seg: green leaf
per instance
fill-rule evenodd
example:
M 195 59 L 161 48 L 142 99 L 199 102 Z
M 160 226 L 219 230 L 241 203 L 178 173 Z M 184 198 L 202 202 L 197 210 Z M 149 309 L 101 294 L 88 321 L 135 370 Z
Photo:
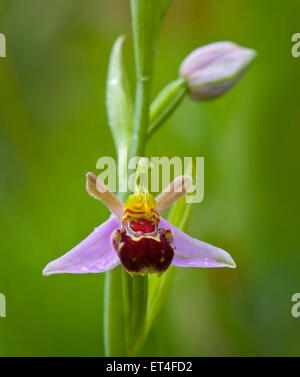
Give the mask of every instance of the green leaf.
M 148 299 L 148 307 L 146 320 L 145 333 L 145 338 L 151 327 L 153 322 L 162 306 L 163 303 L 167 297 L 172 284 L 175 273 L 176 267 L 170 266 L 168 270 L 159 277 L 153 274 L 149 276 Z
M 124 36 L 120 36 L 116 41 L 112 49 L 110 57 L 106 90 L 106 104 L 109 124 L 114 140 L 117 151 L 117 154 L 122 147 L 129 151 L 133 122 L 133 106 L 127 77 L 123 62 L 122 51 Z M 123 268 L 120 266 L 115 269 L 106 273 L 105 280 L 104 324 L 104 334 L 105 350 L 106 356 L 126 356 L 128 348 L 128 329 L 127 325 L 128 317 L 128 306 L 127 308 L 124 301 L 127 297 L 129 300 L 127 304 L 130 305 L 130 287 L 126 287 L 124 283 Z M 122 172 L 126 171 L 127 161 L 122 161 L 119 170 Z M 122 180 L 123 174 L 118 178 Z
M 148 306 L 147 319 L 146 321 L 147 333 L 150 328 L 153 322 L 168 294 L 174 277 L 175 268 L 171 266 L 161 277 L 153 274 L 149 276 L 148 301 Z M 187 227 L 190 216 L 191 204 L 185 203 L 185 198 L 180 198 L 172 207 L 171 212 L 168 218 L 168 221 L 180 229 L 184 231 Z
M 152 103 L 150 107 L 150 118 L 148 130 L 148 134 L 152 134 L 156 130 L 157 130 L 162 123 L 169 117 L 178 106 L 181 102 L 187 92 L 188 87 L 186 80 L 182 78 L 178 78 L 178 79 L 168 84 L 157 96 Z
M 124 67 L 122 55 L 123 41 L 124 43 L 125 36 L 121 35 L 114 44 L 110 57 L 107 81 L 106 90 L 106 104 L 108 117 L 108 121 L 115 143 L 116 149 L 124 148 L 128 149 L 129 147 L 133 123 L 133 105 L 128 80 L 126 72 Z

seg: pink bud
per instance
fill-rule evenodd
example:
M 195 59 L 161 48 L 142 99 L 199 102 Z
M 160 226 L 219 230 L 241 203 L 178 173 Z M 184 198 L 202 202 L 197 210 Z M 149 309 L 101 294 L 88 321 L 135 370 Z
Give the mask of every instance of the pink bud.
M 180 67 L 180 76 L 184 77 L 187 81 L 190 89 L 190 93 L 191 98 L 197 101 L 203 101 L 215 98 L 225 93 L 236 84 L 246 71 L 256 55 L 256 51 L 248 48 L 241 47 L 232 42 L 216 42 L 196 49 L 185 58 Z

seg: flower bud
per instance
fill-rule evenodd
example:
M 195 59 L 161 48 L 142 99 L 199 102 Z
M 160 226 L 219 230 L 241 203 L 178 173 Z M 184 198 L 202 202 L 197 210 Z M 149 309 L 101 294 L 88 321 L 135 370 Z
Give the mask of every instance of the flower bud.
M 234 43 L 230 42 L 216 42 L 196 49 L 185 58 L 180 67 L 180 75 L 187 80 L 190 89 L 189 93 L 192 99 L 199 101 L 209 100 L 217 97 L 225 93 L 236 84 L 245 72 L 256 55 L 255 50 L 238 46 Z

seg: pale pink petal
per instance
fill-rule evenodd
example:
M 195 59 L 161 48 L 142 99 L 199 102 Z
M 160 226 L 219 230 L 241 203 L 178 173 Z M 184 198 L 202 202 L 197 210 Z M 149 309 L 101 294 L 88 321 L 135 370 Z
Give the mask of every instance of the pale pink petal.
M 189 94 L 194 100 L 199 101 L 209 100 L 224 94 L 238 82 L 249 67 L 256 56 L 256 52 L 251 49 L 242 47 L 232 42 L 222 41 L 209 44 L 196 49 L 185 58 L 180 68 L 180 75 L 186 79 L 190 89 Z
M 174 252 L 175 254 L 172 263 L 172 265 L 180 267 L 201 267 L 205 268 L 214 267 L 226 267 L 235 268 L 236 264 L 230 255 L 226 251 L 191 237 L 174 226 L 162 218 L 160 218 L 160 227 L 166 229 L 171 229 L 174 233 L 174 244 L 175 248 Z
M 120 262 L 118 255 L 113 249 L 111 243 L 111 234 L 115 229 L 120 227 L 120 221 L 112 215 L 108 220 L 95 229 L 87 238 L 61 257 L 49 263 L 42 272 L 46 275 L 68 273 L 98 273 L 110 270 L 117 266 Z

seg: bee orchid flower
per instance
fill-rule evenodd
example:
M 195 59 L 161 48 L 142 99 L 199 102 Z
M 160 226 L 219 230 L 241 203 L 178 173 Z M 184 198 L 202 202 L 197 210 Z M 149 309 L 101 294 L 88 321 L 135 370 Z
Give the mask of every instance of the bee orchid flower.
M 147 192 L 136 192 L 127 199 L 125 204 L 114 194 L 92 173 L 86 173 L 86 187 L 89 194 L 103 202 L 112 213 L 109 219 L 95 229 L 89 236 L 63 256 L 49 263 L 43 271 L 44 275 L 68 273 L 99 273 L 113 269 L 121 263 L 126 270 L 131 274 L 163 273 L 171 265 L 179 267 L 236 267 L 235 263 L 231 257 L 226 251 L 191 237 L 163 219 L 160 214 L 177 200 L 187 194 L 192 185 L 192 178 L 186 175 L 178 177 L 161 193 L 156 198 Z

